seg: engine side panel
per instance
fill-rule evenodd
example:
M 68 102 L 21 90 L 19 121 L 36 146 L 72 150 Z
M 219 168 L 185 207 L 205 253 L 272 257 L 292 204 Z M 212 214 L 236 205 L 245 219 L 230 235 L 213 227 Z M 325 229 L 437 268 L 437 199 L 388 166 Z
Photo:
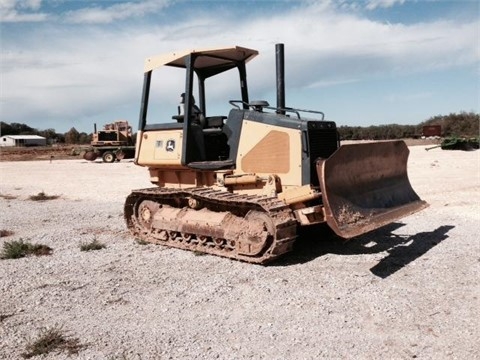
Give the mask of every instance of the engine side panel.
M 247 120 L 244 120 L 241 133 L 236 162 L 237 166 L 236 172 L 241 173 L 255 173 L 260 176 L 275 173 L 280 177 L 283 187 L 300 186 L 302 181 L 302 152 L 301 131 L 297 129 L 286 128 Z

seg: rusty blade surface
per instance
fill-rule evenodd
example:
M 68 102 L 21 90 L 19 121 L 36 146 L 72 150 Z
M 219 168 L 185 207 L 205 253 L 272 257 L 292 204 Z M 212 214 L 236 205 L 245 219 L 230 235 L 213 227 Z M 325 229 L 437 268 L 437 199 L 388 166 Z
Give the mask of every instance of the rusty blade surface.
M 404 141 L 389 141 L 375 143 L 342 145 L 329 159 L 317 161 L 317 173 L 319 177 L 326 217 L 327 222 L 337 235 L 346 238 L 351 238 L 365 233 L 386 225 L 425 208 L 429 205 L 420 199 L 413 189 L 408 179 L 407 166 L 409 151 Z

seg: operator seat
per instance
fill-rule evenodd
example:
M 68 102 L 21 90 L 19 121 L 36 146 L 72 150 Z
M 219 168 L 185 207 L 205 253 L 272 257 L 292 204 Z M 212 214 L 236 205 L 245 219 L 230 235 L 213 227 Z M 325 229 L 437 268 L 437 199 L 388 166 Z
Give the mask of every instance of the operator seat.
M 195 100 L 192 94 L 191 103 L 191 120 L 189 123 L 189 132 L 192 134 L 191 138 L 194 142 L 193 147 L 195 147 L 195 153 L 197 157 L 196 161 L 206 161 L 206 154 L 205 141 L 203 131 L 206 121 L 205 117 L 202 112 L 200 108 L 195 104 Z M 182 92 L 180 102 L 178 106 L 178 115 L 172 117 L 179 122 L 184 122 L 185 110 L 185 93 Z
M 196 123 L 202 126 L 202 128 L 205 128 L 207 121 L 201 110 L 195 103 L 195 99 L 192 94 L 192 109 L 191 114 L 193 123 Z M 171 119 L 177 120 L 177 122 L 182 123 L 184 122 L 185 110 L 185 93 L 182 92 L 180 102 L 177 107 L 178 113 L 177 115 L 173 115 Z

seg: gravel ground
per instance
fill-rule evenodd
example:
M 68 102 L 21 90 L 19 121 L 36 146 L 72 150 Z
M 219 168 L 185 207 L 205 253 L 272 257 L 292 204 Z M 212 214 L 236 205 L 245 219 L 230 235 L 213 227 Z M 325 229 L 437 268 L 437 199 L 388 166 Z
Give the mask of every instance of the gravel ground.
M 0 182 L 1 229 L 13 231 L 13 235 L 0 238 L 0 243 L 20 239 L 54 248 L 53 255 L 0 261 L 0 359 L 20 359 L 26 348 L 45 328 L 60 327 L 84 346 L 76 355 L 60 352 L 36 357 L 46 359 L 246 359 L 479 359 L 480 290 L 478 281 L 480 262 L 479 230 L 480 218 L 480 152 L 424 150 L 425 146 L 410 147 L 409 176 L 414 189 L 431 207 L 384 228 L 344 244 L 327 231 L 303 231 L 294 252 L 285 258 L 267 267 L 152 245 L 139 245 L 126 231 L 123 219 L 123 202 L 131 189 L 149 187 L 147 171 L 128 162 L 109 164 L 72 160 L 0 163 Z M 106 245 L 105 250 L 80 252 L 80 245 L 95 239 Z M 31 201 L 28 196 L 40 193 L 60 195 L 59 199 L 42 202 Z

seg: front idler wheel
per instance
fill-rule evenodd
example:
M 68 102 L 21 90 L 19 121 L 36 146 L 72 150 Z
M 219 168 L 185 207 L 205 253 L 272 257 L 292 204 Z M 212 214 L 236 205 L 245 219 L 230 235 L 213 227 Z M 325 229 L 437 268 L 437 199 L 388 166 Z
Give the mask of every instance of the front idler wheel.
M 138 221 L 144 229 L 150 230 L 152 226 L 152 223 L 155 212 L 157 212 L 160 206 L 156 203 L 152 201 L 148 200 L 144 200 L 139 203 L 139 204 L 137 208 L 137 215 Z

